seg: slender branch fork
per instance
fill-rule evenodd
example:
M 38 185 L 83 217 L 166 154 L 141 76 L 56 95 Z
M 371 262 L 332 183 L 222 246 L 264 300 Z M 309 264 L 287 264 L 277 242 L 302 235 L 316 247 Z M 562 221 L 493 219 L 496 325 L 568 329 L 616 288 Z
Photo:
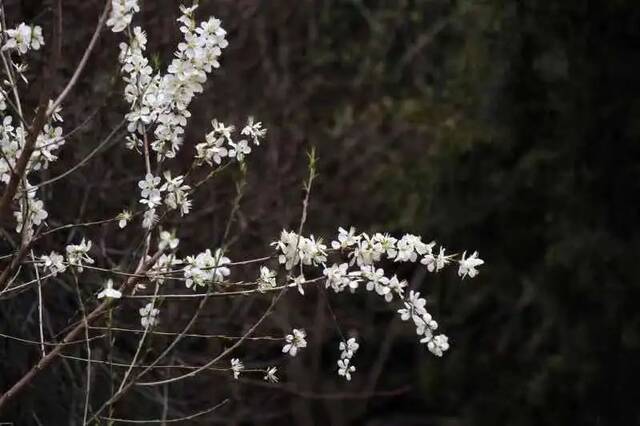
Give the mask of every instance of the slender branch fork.
M 37 373 L 45 368 L 58 356 L 63 356 L 61 350 L 75 340 L 84 329 L 88 355 L 87 376 L 87 397 L 85 402 L 84 419 L 86 425 L 94 419 L 107 407 L 111 407 L 134 383 L 143 386 L 152 386 L 171 383 L 188 377 L 192 377 L 200 372 L 211 369 L 213 365 L 236 349 L 246 340 L 251 339 L 251 335 L 268 316 L 290 285 L 284 285 L 266 291 L 278 291 L 271 303 L 257 322 L 232 345 L 212 360 L 192 371 L 187 374 L 160 381 L 150 382 L 139 382 L 140 378 L 152 369 L 156 368 L 158 364 L 182 337 L 188 336 L 188 331 L 209 297 L 217 294 L 207 293 L 193 296 L 203 297 L 199 306 L 189 323 L 184 329 L 155 361 L 148 365 L 132 380 L 127 382 L 128 377 L 136 363 L 144 341 L 149 329 L 144 330 L 140 339 L 135 355 L 130 363 L 118 389 L 110 399 L 87 420 L 87 415 L 89 402 L 91 357 L 89 329 L 92 323 L 109 309 L 109 301 L 105 301 L 89 313 L 85 313 L 80 294 L 78 296 L 83 318 L 73 329 L 66 334 L 65 338 L 48 353 L 44 355 L 44 339 L 41 335 L 41 345 L 43 349 L 43 358 L 12 387 L 0 397 L 0 410 L 23 389 L 27 386 Z M 148 277 L 147 273 L 163 252 L 159 251 L 145 262 L 141 261 L 133 274 L 128 274 L 128 280 L 119 288 L 123 293 L 132 288 L 140 279 Z M 305 194 L 299 228 L 300 233 L 306 220 L 311 184 L 315 175 L 315 170 L 312 165 L 309 179 L 305 187 Z M 230 223 L 238 209 L 239 198 L 237 196 L 226 228 L 224 239 L 229 234 Z M 233 292 L 223 292 L 219 295 L 229 296 L 236 294 L 249 294 L 257 292 L 256 290 Z M 307 280 L 304 284 L 311 284 L 320 281 L 324 277 L 319 277 L 311 280 Z M 238 265 L 252 263 L 252 261 L 237 262 Z M 154 300 L 157 296 L 158 285 L 153 296 Z M 257 259 L 262 261 L 272 256 Z M 145 252 L 149 247 L 147 242 Z M 239 186 L 239 192 L 243 186 Z
M 76 339 L 84 329 L 86 324 L 90 324 L 104 313 L 106 312 L 110 304 L 109 300 L 105 300 L 90 313 L 86 316 L 85 320 L 77 324 L 65 337 L 60 344 L 56 346 L 44 357 L 25 374 L 25 375 L 0 397 L 0 411 L 36 377 L 38 373 L 47 367 L 61 352 L 65 346 Z M 158 251 L 135 272 L 142 273 L 149 269 L 157 260 L 163 252 Z M 136 277 L 131 277 L 121 286 L 121 291 L 123 292 L 135 285 L 140 279 Z

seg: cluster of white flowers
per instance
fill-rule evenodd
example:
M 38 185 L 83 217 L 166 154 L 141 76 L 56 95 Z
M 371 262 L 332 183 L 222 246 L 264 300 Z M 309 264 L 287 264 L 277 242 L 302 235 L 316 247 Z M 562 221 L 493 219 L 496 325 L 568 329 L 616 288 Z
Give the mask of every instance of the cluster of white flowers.
M 148 303 L 143 307 L 139 309 L 140 319 L 141 324 L 145 329 L 157 325 L 159 322 L 158 314 L 159 316 L 159 309 L 155 308 L 153 303 Z
M 124 43 L 120 45 L 121 52 L 119 57 L 125 77 L 125 98 L 131 106 L 131 111 L 127 115 L 129 132 L 145 135 L 148 127 L 155 125 L 154 134 L 155 138 L 150 147 L 156 152 L 159 160 L 174 157 L 181 146 L 187 120 L 191 115 L 188 108 L 194 96 L 203 91 L 203 85 L 207 79 L 207 74 L 219 66 L 218 58 L 221 54 L 221 50 L 227 46 L 226 31 L 221 27 L 219 19 L 211 18 L 197 25 L 193 15 L 197 5 L 188 8 L 180 5 L 182 15 L 177 19 L 181 24 L 180 29 L 184 36 L 184 41 L 179 44 L 173 60 L 164 75 L 155 74 L 144 54 L 147 40 L 145 34 L 140 27 L 135 27 L 128 44 Z M 129 146 L 134 147 L 139 146 L 138 139 L 132 135 Z
M 4 117 L 0 126 L 0 147 L 2 150 L 3 154 L 0 158 L 0 181 L 8 184 L 11 176 L 10 172 L 14 168 L 21 153 L 24 142 L 24 132 L 22 127 L 15 129 L 12 123 L 12 116 L 8 115 Z
M 138 0 L 111 0 L 111 9 L 109 18 L 106 23 L 108 27 L 112 27 L 112 32 L 120 32 L 127 28 L 130 24 L 134 13 L 140 10 L 138 3 Z
M 327 277 L 325 282 L 326 288 L 332 288 L 337 294 L 347 288 L 352 292 L 356 290 L 361 280 L 361 273 L 357 271 L 348 272 L 349 265 L 346 262 L 339 265 L 335 264 L 328 268 L 324 268 L 323 274 Z
M 230 362 L 232 374 L 236 381 L 244 370 L 245 370 L 245 366 L 242 361 L 238 358 L 232 358 Z M 263 378 L 266 382 L 276 383 L 280 380 L 277 376 L 277 367 L 269 367 L 265 370 L 263 370 L 265 374 Z
M 224 143 L 232 143 L 231 133 L 235 130 L 234 126 L 225 126 L 225 124 L 215 119 L 212 122 L 213 130 L 205 135 L 205 142 L 196 145 L 196 159 L 200 162 L 206 162 L 212 167 L 214 163 L 220 165 L 223 159 L 228 156 L 228 150 Z
M 151 281 L 159 284 L 163 284 L 168 273 L 172 271 L 174 266 L 183 264 L 182 260 L 178 259 L 174 254 L 165 254 L 163 253 L 153 265 L 147 275 Z M 171 237 L 170 242 L 166 243 L 171 247 L 172 244 L 179 240 L 176 238 Z M 161 241 L 159 246 L 163 244 L 161 235 Z M 146 260 L 150 260 L 149 256 Z
M 326 247 L 321 240 L 316 241 L 313 235 L 308 238 L 291 231 L 282 230 L 280 240 L 270 244 L 276 247 L 281 253 L 278 258 L 280 264 L 284 264 L 287 270 L 291 270 L 295 266 L 299 264 L 304 265 L 312 265 L 316 266 L 327 261 Z
M 421 338 L 420 343 L 426 343 L 430 352 L 437 356 L 442 356 L 444 351 L 449 348 L 448 339 L 446 335 L 433 335 L 434 331 L 438 328 L 438 324 L 426 310 L 426 299 L 421 297 L 419 292 L 410 291 L 408 297 L 403 300 L 404 308 L 397 310 L 403 321 L 413 320 L 416 327 L 416 332 Z
M 62 127 L 49 124 L 44 126 L 43 131 L 37 136 L 35 149 L 30 159 L 30 170 L 36 170 L 45 169 L 48 167 L 49 163 L 55 161 L 58 157 L 53 153 L 64 145 L 65 141 L 62 135 L 63 131 Z M 55 121 L 56 114 L 51 116 Z
M 206 251 L 199 254 L 195 257 L 189 255 L 186 259 L 186 265 L 184 269 L 184 276 L 186 279 L 186 287 L 196 290 L 197 286 L 207 286 L 214 283 L 223 281 L 230 273 L 230 269 L 224 265 L 231 263 L 230 259 L 224 256 L 221 249 L 217 249 L 212 257 L 211 251 L 208 248 Z
M 48 255 L 41 255 L 40 259 L 44 266 L 49 272 L 52 276 L 56 276 L 58 273 L 62 273 L 66 270 L 66 266 L 64 262 L 64 256 L 54 251 L 53 251 Z
M 409 234 L 405 234 L 397 243 L 397 253 L 395 261 L 404 262 L 410 261 L 411 262 L 415 262 L 419 255 L 424 255 L 431 252 L 436 243 L 433 242 L 426 244 L 422 241 L 420 236 Z
M 164 202 L 167 207 L 172 210 L 179 210 L 181 216 L 188 214 L 191 208 L 191 200 L 188 199 L 188 195 L 191 188 L 190 186 L 184 184 L 184 176 L 177 176 L 172 179 L 170 171 L 166 171 L 164 174 L 165 182 L 159 190 L 166 192 Z
M 62 127 L 56 126 L 55 122 L 61 122 L 60 110 L 58 107 L 36 139 L 35 146 L 26 167 L 26 176 L 32 171 L 36 171 L 48 168 L 49 164 L 57 159 L 55 153 L 65 142 L 62 136 Z M 3 154 L 0 158 L 0 182 L 8 184 L 11 178 L 11 172 L 16 166 L 18 161 L 22 154 L 26 140 L 27 134 L 23 126 L 14 127 L 12 115 L 5 115 L 0 126 L 0 148 Z M 36 195 L 37 191 L 25 177 L 24 184 L 24 194 L 16 193 L 19 207 L 14 213 L 16 221 L 16 231 L 21 233 L 24 229 L 26 239 L 30 240 L 33 235 L 33 227 L 40 226 L 48 216 L 43 201 L 37 199 Z
M 283 346 L 282 351 L 284 353 L 288 353 L 290 356 L 295 357 L 299 350 L 307 347 L 306 334 L 305 329 L 292 329 L 292 333 L 285 336 L 286 344 Z
M 363 266 L 361 270 L 363 278 L 367 281 L 366 288 L 369 291 L 374 291 L 385 299 L 386 302 L 391 302 L 395 294 L 401 298 L 404 296 L 404 289 L 407 285 L 405 280 L 400 281 L 395 274 L 390 278 L 384 276 L 384 270 L 380 268 L 377 269 L 372 266 Z
M 349 231 L 339 227 L 338 239 L 332 242 L 332 248 L 338 250 L 349 251 L 350 265 L 355 263 L 359 266 L 371 265 L 381 260 L 384 255 L 390 260 L 397 262 L 415 262 L 421 257 L 420 262 L 425 265 L 430 272 L 438 272 L 451 262 L 453 255 L 445 255 L 445 248 L 440 246 L 438 254 L 433 253 L 436 242 L 424 243 L 419 235 L 406 234 L 399 240 L 386 234 L 375 233 L 372 237 L 365 233 L 357 234 L 352 226 Z M 460 266 L 458 273 L 460 277 L 475 277 L 478 272 L 476 268 L 485 262 L 477 257 L 479 253 L 475 252 L 466 259 L 466 252 L 458 262 Z
M 366 290 L 371 291 L 384 298 L 386 302 L 392 302 L 396 296 L 405 307 L 398 310 L 403 321 L 413 320 L 421 343 L 426 343 L 429 351 L 440 357 L 449 347 L 447 336 L 433 334 L 439 325 L 426 310 L 426 300 L 420 297 L 418 292 L 411 291 L 405 296 L 406 281 L 398 279 L 396 275 L 387 277 L 383 268 L 376 266 L 376 262 L 385 259 L 396 262 L 420 262 L 431 272 L 438 272 L 451 262 L 454 256 L 445 254 L 445 249 L 441 246 L 438 254 L 434 253 L 435 242 L 424 243 L 420 237 L 408 233 L 398 240 L 387 234 L 376 233 L 371 236 L 365 233 L 357 234 L 353 227 L 348 230 L 339 227 L 337 240 L 332 242 L 331 247 L 339 253 L 346 254 L 351 262 L 335 263 L 329 267 L 325 266 L 326 254 L 323 245 L 321 250 L 315 251 L 308 246 L 313 247 L 314 240 L 308 241 L 294 233 L 283 231 L 280 241 L 273 243 L 280 252 L 279 259 L 289 270 L 300 263 L 307 264 L 324 264 L 325 286 L 339 293 L 347 289 L 355 293 L 361 282 L 365 283 Z M 485 262 L 478 257 L 477 251 L 467 257 L 465 252 L 458 262 L 459 266 L 458 273 L 460 277 L 475 277 L 478 273 L 477 267 Z M 339 363 L 339 373 L 348 379 L 354 369 L 350 362 L 351 357 L 342 357 Z M 300 246 L 307 247 L 306 251 L 295 250 L 302 240 L 306 242 Z M 355 265 L 360 268 L 349 271 L 349 268 Z M 320 257 L 312 256 L 318 252 L 322 253 Z
M 147 42 L 146 33 L 139 27 L 134 28 L 128 43 L 121 43 L 119 56 L 126 85 L 124 91 L 126 101 L 130 104 L 130 111 L 127 115 L 129 136 L 127 147 L 139 150 L 146 143 L 147 131 L 154 126 L 154 139 L 150 148 L 156 152 L 158 160 L 174 157 L 181 146 L 185 126 L 190 115 L 188 107 L 196 93 L 201 92 L 208 73 L 219 66 L 218 59 L 223 48 L 227 46 L 226 33 L 220 26 L 220 20 L 211 18 L 197 26 L 194 17 L 195 5 L 188 8 L 181 5 L 180 29 L 184 37 L 165 75 L 155 74 L 144 54 Z M 162 203 L 161 192 L 165 192 L 164 203 L 169 209 L 178 210 L 182 216 L 191 211 L 190 186 L 184 183 L 184 176 L 173 177 L 167 170 L 164 174 L 165 182 L 160 186 L 160 177 L 147 174 L 139 184 L 142 191 L 140 202 L 147 206 L 143 219 L 142 227 L 150 229 L 157 220 L 156 208 Z M 208 152 L 198 159 L 221 162 L 223 157 L 234 157 L 241 161 L 251 150 L 246 140 L 234 144 L 229 133 L 234 130 L 214 121 L 214 132 L 207 136 L 207 141 L 220 132 L 226 136 L 227 147 L 217 147 L 221 149 L 197 148 L 198 152 Z M 138 11 L 137 2 L 113 1 L 118 4 L 118 11 L 112 11 L 111 19 L 119 24 L 113 31 L 130 24 L 133 12 Z M 241 132 L 247 134 L 257 145 L 266 132 L 261 125 L 250 120 L 248 125 Z M 126 226 L 127 218 L 120 218 L 121 227 Z
M 359 346 L 355 338 L 351 337 L 345 342 L 340 342 L 339 347 L 340 352 L 341 350 L 340 358 L 337 362 L 338 368 L 338 374 L 344 377 L 347 381 L 351 381 L 351 373 L 355 372 L 356 369 L 354 365 L 351 364 L 352 359 L 357 350 L 358 350 Z
M 245 156 L 251 153 L 251 147 L 248 141 L 244 139 L 235 142 L 232 137 L 235 127 L 226 125 L 215 119 L 211 121 L 213 130 L 205 136 L 205 141 L 196 145 L 196 159 L 201 163 L 205 162 L 211 166 L 215 164 L 220 165 L 222 161 L 225 157 L 234 158 L 241 162 Z M 242 129 L 241 134 L 250 137 L 253 143 L 258 146 L 261 140 L 266 134 L 266 129 L 262 128 L 262 123 L 254 121 L 253 117 L 249 117 L 247 125 Z
M 338 240 L 332 242 L 332 247 L 337 250 L 350 250 L 349 255 L 351 258 L 350 265 L 355 263 L 359 266 L 370 265 L 381 260 L 384 254 L 389 259 L 398 262 L 415 262 L 419 255 L 427 255 L 432 253 L 432 249 L 435 245 L 434 241 L 428 244 L 422 242 L 421 237 L 410 234 L 406 234 L 399 240 L 387 234 L 377 233 L 370 237 L 367 233 L 355 234 L 355 228 L 351 227 L 348 231 L 343 228 L 339 228 Z
M 83 272 L 83 264 L 93 264 L 94 260 L 88 255 L 89 250 L 91 249 L 92 243 L 91 241 L 87 241 L 83 238 L 80 244 L 74 245 L 67 245 L 66 247 L 67 261 L 69 265 L 75 267 L 78 272 Z
M 191 209 L 191 201 L 188 197 L 191 189 L 189 185 L 184 185 L 184 176 L 180 176 L 172 177 L 170 172 L 166 171 L 163 175 L 165 182 L 161 185 L 161 178 L 150 173 L 146 174 L 144 179 L 138 182 L 138 186 L 141 190 L 140 195 L 140 203 L 146 205 L 147 209 L 145 212 L 143 220 L 143 227 L 148 229 L 152 226 L 156 219 L 156 208 L 163 203 L 162 196 L 164 192 L 164 204 L 171 210 L 179 210 L 181 217 L 189 213 Z M 121 213 L 119 217 L 121 229 L 125 226 L 132 216 Z
M 33 235 L 33 226 L 39 226 L 48 217 L 48 213 L 44 208 L 44 202 L 35 198 L 35 191 L 28 191 L 25 197 L 19 198 L 19 208 L 14 214 L 16 221 L 16 231 L 19 232 L 26 231 L 26 239 L 30 240 Z
M 183 143 L 184 129 L 190 116 L 189 106 L 196 94 L 202 92 L 208 74 L 220 65 L 218 60 L 227 43 L 226 34 L 218 19 L 212 18 L 197 24 L 194 15 L 197 5 L 190 7 L 181 6 L 180 29 L 184 37 L 164 75 L 153 69 L 145 55 L 147 36 L 140 27 L 130 28 L 134 14 L 140 10 L 137 0 L 112 0 L 108 24 L 115 33 L 127 30 L 128 43 L 121 43 L 119 58 L 125 84 L 124 97 L 129 105 L 127 147 L 144 153 L 147 173 L 138 183 L 141 204 L 145 205 L 142 227 L 151 230 L 158 219 L 157 209 L 176 210 L 183 216 L 192 210 L 192 187 L 186 184 L 188 174 L 175 176 L 161 167 L 165 159 L 174 158 Z M 278 240 L 272 243 L 280 265 L 285 266 L 287 287 L 295 287 L 304 295 L 303 285 L 322 282 L 336 293 L 357 292 L 360 284 L 389 303 L 397 301 L 397 312 L 403 321 L 412 321 L 420 341 L 437 357 L 449 349 L 448 337 L 443 334 L 435 334 L 438 324 L 426 309 L 427 301 L 416 291 L 408 289 L 408 283 L 385 271 L 378 263 L 419 262 L 430 272 L 437 273 L 453 262 L 458 264 L 458 275 L 463 278 L 477 276 L 484 262 L 477 254 L 447 255 L 444 246 L 436 252 L 436 242 L 425 243 L 419 235 L 407 234 L 397 238 L 381 233 L 358 233 L 352 228 L 339 228 L 337 238 L 329 250 L 322 240 L 283 229 Z M 219 249 L 180 259 L 176 255 L 180 241 L 175 232 L 159 229 L 159 234 L 149 232 L 143 259 L 151 262 L 150 237 L 157 235 L 157 259 L 142 275 L 157 285 L 182 273 L 186 287 L 195 290 L 223 282 L 230 274 L 231 260 Z M 37 136 L 34 149 L 15 199 L 20 208 L 14 212 L 18 230 L 28 239 L 32 238 L 35 227 L 43 225 L 48 216 L 43 201 L 36 198 L 36 188 L 26 180 L 30 172 L 45 169 L 58 158 L 56 154 L 64 143 L 60 109 L 49 102 L 48 121 Z M 259 146 L 267 131 L 260 122 L 250 118 L 234 140 L 235 128 L 213 119 L 212 131 L 205 135 L 205 142 L 196 144 L 194 166 L 206 163 L 212 167 L 234 159 L 243 164 L 245 157 L 252 152 L 252 145 Z M 0 182 L 8 184 L 29 135 L 22 124 L 14 126 L 12 116 L 2 116 L 0 128 Z M 40 257 L 36 264 L 55 276 L 69 269 L 79 272 L 95 262 L 89 254 L 93 243 L 84 239 L 79 244 L 66 245 L 66 257 L 53 251 Z M 2 47 L 10 57 L 13 50 L 23 55 L 31 49 L 38 50 L 44 42 L 40 27 L 23 24 L 2 32 Z M 352 360 L 360 345 L 353 337 L 339 343 L 338 375 L 349 381 L 356 370 Z M 278 271 L 261 264 L 255 284 L 239 283 L 243 285 L 255 285 L 255 291 L 264 292 L 278 288 Z M 285 336 L 282 352 L 293 357 L 307 345 L 305 329 L 294 329 Z M 147 329 L 158 324 L 160 312 L 154 300 L 139 309 L 141 326 Z M 97 295 L 98 299 L 120 299 L 123 295 L 109 278 Z M 230 360 L 234 379 L 238 379 L 245 367 L 238 357 Z M 304 267 L 320 267 L 323 276 L 306 281 Z M 134 217 L 126 210 L 114 217 L 123 229 Z M 268 367 L 263 380 L 278 383 L 277 367 Z M 3 87 L 0 91 L 0 111 L 6 111 L 9 101 Z M 155 152 L 157 166 L 153 175 L 148 150 Z M 340 258 L 334 263 L 326 263 L 330 256 Z M 145 289 L 146 283 L 139 283 L 136 288 Z
M 6 37 L 2 50 L 17 50 L 19 54 L 25 54 L 30 50 L 39 50 L 42 45 L 44 45 L 44 39 L 42 34 L 42 30 L 40 26 L 31 26 L 21 22 L 15 29 L 8 29 L 5 31 Z
M 231 358 L 231 368 L 233 373 L 234 379 L 238 379 L 242 370 L 245 368 L 243 363 L 237 358 L 233 358 L 232 360 Z

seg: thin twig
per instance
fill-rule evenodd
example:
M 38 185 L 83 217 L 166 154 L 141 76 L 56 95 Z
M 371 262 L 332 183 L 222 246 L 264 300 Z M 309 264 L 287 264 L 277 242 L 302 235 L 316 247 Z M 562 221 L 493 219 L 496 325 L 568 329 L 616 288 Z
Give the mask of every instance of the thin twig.
M 85 67 L 91 53 L 95 47 L 108 16 L 111 5 L 111 0 L 106 0 L 104 8 L 91 40 L 84 53 L 70 80 L 69 81 L 66 86 L 47 111 L 47 116 L 50 116 L 63 101 L 75 85 Z
M 43 313 L 44 305 L 43 307 L 42 288 L 42 284 L 39 273 L 38 267 L 34 262 L 34 267 L 36 278 L 38 284 L 37 288 L 38 298 L 38 311 L 39 325 L 39 329 L 42 357 L 46 356 L 44 341 L 43 322 Z M 31 252 L 31 256 L 32 260 L 36 260 L 32 249 Z
M 141 420 L 127 419 L 108 417 L 100 417 L 101 419 L 106 420 L 113 422 L 117 422 L 137 424 L 160 423 L 175 423 L 193 419 L 202 415 L 210 413 L 224 405 L 229 402 L 229 399 L 226 399 L 212 407 L 206 409 L 192 414 L 187 416 L 178 418 L 170 419 L 153 419 Z
M 89 325 L 87 321 L 86 311 L 80 290 L 77 275 L 74 273 L 75 288 L 82 317 L 84 324 L 84 329 L 85 335 L 87 356 L 86 379 L 85 404 L 83 414 L 83 421 L 86 422 L 88 415 L 88 411 L 90 402 L 91 384 L 91 347 L 89 337 Z

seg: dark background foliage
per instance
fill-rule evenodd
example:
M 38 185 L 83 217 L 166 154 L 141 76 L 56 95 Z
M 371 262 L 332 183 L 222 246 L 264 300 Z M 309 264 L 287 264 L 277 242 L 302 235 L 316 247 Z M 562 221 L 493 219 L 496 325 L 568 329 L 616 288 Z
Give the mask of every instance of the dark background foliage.
M 635 275 L 640 251 L 640 124 L 640 9 L 635 1 L 533 0 L 352 0 L 202 1 L 198 16 L 218 15 L 229 32 L 230 44 L 204 95 L 198 97 L 182 154 L 173 167 L 183 170 L 213 117 L 238 124 L 253 113 L 269 127 L 268 143 L 250 157 L 247 189 L 234 230 L 233 259 L 261 255 L 282 227 L 293 227 L 299 216 L 306 150 L 315 145 L 320 158 L 320 175 L 313 190 L 308 229 L 330 238 L 338 225 L 352 225 L 367 231 L 413 232 L 442 242 L 447 248 L 476 248 L 487 262 L 478 278 L 461 282 L 453 273 L 435 276 L 408 269 L 399 272 L 429 295 L 430 306 L 452 343 L 452 349 L 440 360 L 415 343 L 413 332 L 394 318 L 388 308 L 366 298 L 345 299 L 314 292 L 303 299 L 293 295 L 279 308 L 273 328 L 305 325 L 311 336 L 307 354 L 281 367 L 288 385 L 266 389 L 251 381 L 230 384 L 227 376 L 212 375 L 170 388 L 176 415 L 200 409 L 230 394 L 234 404 L 202 420 L 202 424 L 471 425 L 612 425 L 640 423 L 635 387 L 640 376 L 640 286 Z M 114 215 L 132 200 L 127 195 L 144 170 L 139 158 L 111 146 L 79 172 L 51 188 L 45 197 L 52 224 Z M 82 159 L 124 113 L 116 59 L 118 37 L 105 33 L 84 77 L 65 106 L 65 126 L 75 126 L 97 110 L 92 120 L 70 140 L 50 172 L 53 176 Z M 38 379 L 27 396 L 15 405 L 9 419 L 21 424 L 69 424 L 82 407 L 82 366 L 65 361 Z M 203 212 L 179 229 L 184 254 L 218 245 L 234 193 L 232 172 L 195 200 Z M 63 1 L 63 52 L 52 84 L 60 88 L 73 70 L 93 30 L 102 2 Z M 144 1 L 141 19 L 159 63 L 165 66 L 179 38 L 174 1 Z M 338 382 L 334 369 L 337 334 L 325 301 L 328 297 L 342 329 L 358 331 L 362 345 L 353 382 Z M 243 330 L 244 318 L 260 312 L 255 304 L 242 300 L 212 305 L 199 329 Z M 38 348 L 0 339 L 1 382 L 3 390 L 39 357 Z M 2 303 L 1 331 L 38 335 L 32 297 Z M 53 21 L 49 1 L 5 1 L 12 22 L 36 20 L 49 33 Z M 48 312 L 54 337 L 77 307 L 72 292 L 48 288 Z M 117 408 L 123 418 L 156 418 L 162 403 L 139 390 Z M 221 343 L 190 341 L 179 348 L 178 361 L 196 364 L 219 352 Z M 279 355 L 252 344 L 242 355 L 260 365 Z M 125 233 L 114 247 L 103 250 L 102 261 L 126 256 L 128 240 Z M 187 305 L 167 312 L 166 323 L 186 321 Z M 96 241 L 114 231 L 107 227 L 86 232 Z M 122 337 L 114 350 L 130 353 L 132 343 Z M 32 79 L 38 84 L 36 62 Z

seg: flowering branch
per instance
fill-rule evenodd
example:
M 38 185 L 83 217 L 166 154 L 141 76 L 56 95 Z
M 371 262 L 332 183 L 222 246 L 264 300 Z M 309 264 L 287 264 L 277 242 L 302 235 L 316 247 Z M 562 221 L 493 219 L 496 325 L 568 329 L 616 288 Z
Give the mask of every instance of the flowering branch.
M 438 332 L 440 326 L 428 310 L 426 297 L 391 270 L 399 264 L 421 264 L 423 273 L 437 273 L 455 264 L 460 279 L 475 278 L 484 262 L 477 253 L 449 254 L 444 248 L 417 235 L 357 232 L 354 227 L 339 227 L 336 239 L 329 243 L 305 231 L 318 159 L 314 148 L 308 154 L 308 170 L 297 231 L 285 229 L 258 258 L 231 261 L 231 250 L 246 188 L 249 156 L 264 142 L 267 132 L 261 122 L 250 116 L 241 129 L 212 118 L 211 129 L 195 147 L 192 160 L 182 175 L 171 169 L 171 161 L 182 149 L 192 101 L 203 90 L 209 75 L 220 66 L 220 57 L 228 42 L 220 21 L 212 17 L 200 22 L 196 18 L 197 3 L 180 7 L 179 29 L 183 37 L 165 71 L 148 60 L 146 34 L 133 20 L 140 8 L 137 0 L 107 0 L 91 40 L 71 78 L 54 102 L 44 89 L 33 120 L 26 126 L 18 91 L 18 76 L 28 85 L 23 68 L 12 60 L 44 45 L 41 27 L 24 24 L 0 32 L 2 57 L 8 82 L 0 84 L 0 184 L 5 186 L 0 202 L 0 220 L 4 220 L 12 210 L 17 224 L 10 254 L 0 256 L 8 264 L 0 274 L 0 300 L 14 297 L 37 283 L 39 341 L 4 334 L 0 336 L 38 346 L 43 357 L 0 397 L 0 410 L 4 409 L 34 378 L 57 358 L 86 363 L 86 385 L 82 419 L 85 425 L 101 418 L 110 422 L 156 422 L 152 420 L 130 420 L 113 417 L 114 405 L 135 386 L 150 388 L 164 386 L 163 419 L 157 422 L 188 420 L 215 410 L 225 402 L 189 416 L 167 420 L 167 385 L 210 371 L 221 372 L 234 379 L 258 374 L 271 385 L 280 381 L 277 365 L 253 367 L 251 360 L 243 360 L 239 350 L 248 340 L 277 347 L 280 353 L 290 357 L 303 356 L 307 347 L 321 344 L 321 336 L 311 328 L 286 328 L 280 336 L 254 335 L 260 326 L 267 324 L 279 301 L 286 297 L 304 297 L 312 288 L 321 288 L 323 299 L 317 305 L 318 318 L 323 318 L 325 301 L 339 335 L 335 368 L 339 378 L 349 381 L 358 376 L 356 365 L 361 344 L 355 333 L 343 333 L 328 298 L 330 291 L 344 298 L 368 291 L 409 323 L 429 352 L 440 358 L 450 347 L 448 336 Z M 105 25 L 123 37 L 118 57 L 123 85 L 123 98 L 129 109 L 121 122 L 80 162 L 55 177 L 32 184 L 28 181 L 54 162 L 65 141 L 61 105 L 78 81 Z M 130 188 L 136 193 L 121 212 L 99 220 L 79 220 L 49 228 L 45 199 L 38 199 L 38 190 L 77 171 L 112 141 L 138 154 L 138 174 Z M 197 208 L 196 192 L 213 183 L 222 171 L 236 167 L 239 171 L 234 199 L 219 243 L 198 253 L 185 254 L 179 242 L 188 217 Z M 193 333 L 193 328 L 209 300 L 235 297 L 269 297 L 269 305 L 245 329 L 234 333 Z M 56 280 L 64 283 L 72 277 L 81 319 L 73 318 L 59 342 L 44 341 L 45 282 Z M 223 340 L 230 344 L 199 365 L 178 365 L 166 360 L 186 337 Z M 92 368 L 98 365 L 125 369 L 118 382 L 110 375 L 111 393 L 94 409 L 92 405 Z M 158 330 L 167 308 L 190 306 L 189 301 L 198 300 L 176 332 Z M 114 361 L 115 337 L 137 339 L 133 353 Z M 99 225 L 110 232 L 95 244 L 87 236 Z M 125 251 L 108 244 L 109 237 L 116 232 L 128 245 Z M 62 350 L 83 342 L 86 357 L 67 354 Z M 68 231 L 66 245 L 47 247 L 48 236 L 61 237 Z M 102 338 L 108 336 L 108 357 L 104 360 L 91 344 L 103 345 Z M 133 304 L 139 328 L 127 324 L 127 312 Z M 367 393 L 372 394 L 377 375 L 375 368 Z M 93 287 L 92 277 L 100 277 L 100 288 Z M 158 373 L 185 370 L 173 376 Z M 95 330 L 107 333 L 92 337 Z

